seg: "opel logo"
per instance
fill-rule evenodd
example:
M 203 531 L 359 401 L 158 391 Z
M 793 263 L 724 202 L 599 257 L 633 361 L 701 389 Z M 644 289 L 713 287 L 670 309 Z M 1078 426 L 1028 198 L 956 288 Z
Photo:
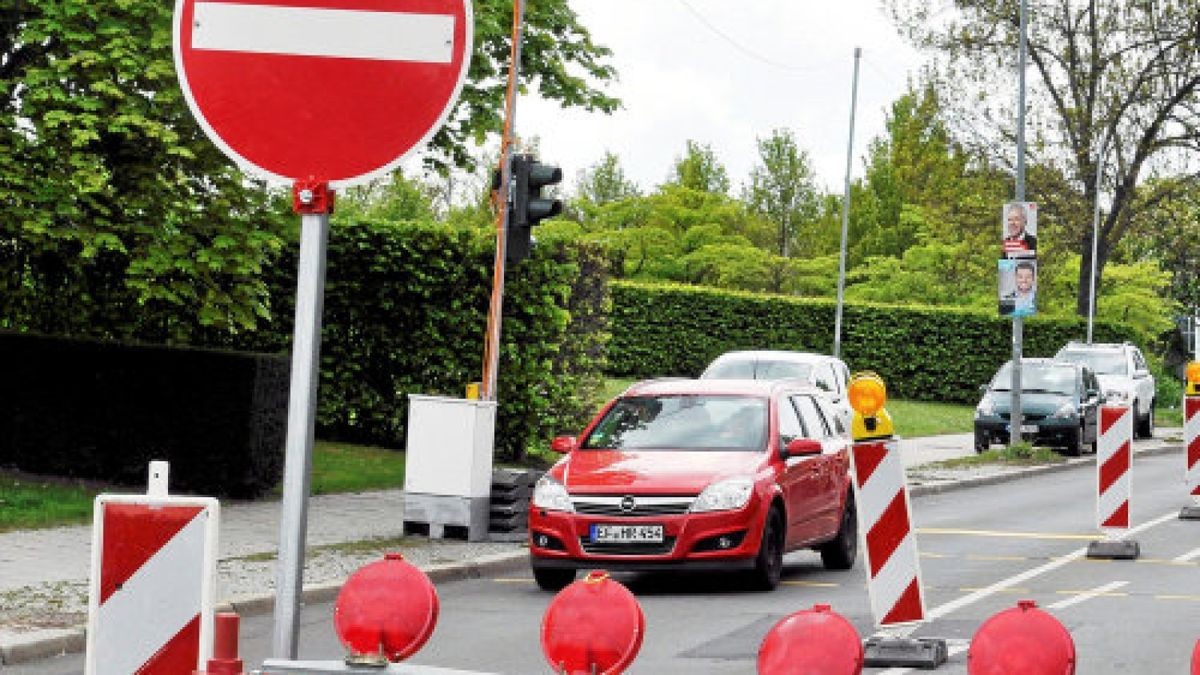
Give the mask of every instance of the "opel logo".
M 634 511 L 636 507 L 636 500 L 631 496 L 626 495 L 621 499 L 620 506 L 621 511 L 627 513 Z

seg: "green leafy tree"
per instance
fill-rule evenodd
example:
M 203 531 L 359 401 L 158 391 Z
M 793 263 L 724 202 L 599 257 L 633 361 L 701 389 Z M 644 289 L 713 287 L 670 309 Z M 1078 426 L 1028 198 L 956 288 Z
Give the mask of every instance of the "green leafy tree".
M 1032 162 L 1060 170 L 1084 197 L 1083 203 L 1095 203 L 1096 174 L 1104 176 L 1102 189 L 1112 200 L 1099 229 L 1097 273 L 1101 275 L 1115 247 L 1130 233 L 1138 231 L 1141 211 L 1173 196 L 1178 182 L 1145 181 L 1157 174 L 1182 176 L 1194 187 L 1196 175 L 1184 160 L 1200 143 L 1200 5 L 1192 0 L 1141 1 L 1127 0 L 1072 2 L 1033 0 L 1028 3 L 1029 56 L 1033 79 L 1028 89 L 1032 136 L 1028 149 Z M 1000 162 L 1013 162 L 1016 119 L 1013 70 L 1018 51 L 1021 4 L 1007 0 L 888 0 L 893 17 L 910 40 L 940 57 L 937 85 L 953 108 L 954 126 L 965 139 Z M 1074 223 L 1069 234 L 1083 260 L 1077 285 L 1076 312 L 1086 314 L 1092 249 L 1090 219 Z M 1107 148 L 1107 159 L 1102 165 L 1097 161 L 1101 148 Z M 1030 199 L 1042 202 L 1044 195 L 1030 190 Z
M 603 205 L 640 195 L 637 185 L 627 178 L 620 164 L 620 160 L 614 153 L 606 151 L 602 159 L 596 164 L 580 172 L 577 182 L 577 197 L 595 205 Z
M 252 330 L 274 312 L 261 272 L 292 239 L 295 220 L 284 200 L 250 182 L 208 141 L 192 118 L 179 89 L 172 60 L 172 3 L 150 0 L 87 2 L 80 0 L 12 0 L 0 12 L 0 200 L 6 217 L 0 225 L 0 326 L 49 332 L 166 341 L 219 340 L 233 332 Z M 565 0 L 530 2 L 526 15 L 522 84 L 563 105 L 610 112 L 619 104 L 599 88 L 614 76 L 607 49 L 595 44 Z M 433 164 L 471 166 L 470 146 L 500 131 L 510 42 L 512 4 L 504 0 L 485 0 L 474 5 L 476 46 L 462 95 L 447 124 L 433 137 Z
M 820 211 L 819 192 L 809 154 L 799 147 L 792 131 L 784 129 L 777 129 L 765 138 L 758 139 L 759 163 L 752 168 L 749 183 L 744 191 L 743 200 L 750 210 L 766 218 L 778 226 L 778 252 L 781 257 L 789 257 L 798 244 L 802 245 L 807 239 L 797 236 L 800 228 L 816 219 Z
M 430 187 L 410 179 L 398 171 L 387 177 L 375 180 L 366 185 L 354 187 L 337 196 L 336 209 L 331 219 L 333 223 L 365 220 L 405 221 L 414 220 L 434 220 L 434 210 Z
M 711 147 L 688 139 L 684 155 L 677 159 L 672 169 L 668 183 L 697 191 L 726 196 L 730 189 L 730 181 L 726 170 L 716 157 Z
M 56 0 L 10 4 L 0 16 L 0 200 L 6 216 L 0 226 L 0 315 L 7 326 L 57 333 L 167 340 L 188 339 L 206 326 L 231 331 L 253 328 L 269 311 L 267 291 L 259 272 L 281 246 L 284 227 L 266 192 L 252 188 L 200 131 L 185 107 L 171 60 L 171 3 L 136 0 L 108 3 Z

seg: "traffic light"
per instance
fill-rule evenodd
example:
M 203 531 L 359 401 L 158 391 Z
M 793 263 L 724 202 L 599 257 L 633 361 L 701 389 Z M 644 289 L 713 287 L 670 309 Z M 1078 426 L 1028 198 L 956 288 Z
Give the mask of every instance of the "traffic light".
M 518 263 L 529 255 L 532 243 L 532 227 L 542 220 L 562 213 L 562 202 L 558 199 L 543 198 L 541 188 L 559 183 L 562 179 L 562 170 L 558 167 L 539 163 L 535 157 L 529 154 L 515 154 L 512 159 L 511 207 L 506 237 L 506 261 L 513 264 Z

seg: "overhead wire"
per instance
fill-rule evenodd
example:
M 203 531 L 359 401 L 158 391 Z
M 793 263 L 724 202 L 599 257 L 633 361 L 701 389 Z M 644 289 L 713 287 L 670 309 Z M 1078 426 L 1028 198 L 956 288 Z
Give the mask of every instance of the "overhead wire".
M 778 69 L 799 74 L 805 74 L 815 72 L 826 68 L 828 64 L 817 64 L 809 66 L 799 66 L 783 63 L 761 54 L 747 47 L 717 26 L 690 4 L 688 0 L 678 0 L 681 5 L 699 22 L 711 32 L 723 40 L 742 54 L 751 59 Z

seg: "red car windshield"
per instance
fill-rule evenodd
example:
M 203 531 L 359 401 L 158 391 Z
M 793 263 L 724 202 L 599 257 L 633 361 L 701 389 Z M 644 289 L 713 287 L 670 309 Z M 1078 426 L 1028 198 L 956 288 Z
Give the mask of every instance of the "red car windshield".
M 767 420 L 765 399 L 751 396 L 682 395 L 678 396 L 628 396 L 617 401 L 581 444 L 583 449 L 696 450 L 734 450 L 759 451 L 765 447 Z

